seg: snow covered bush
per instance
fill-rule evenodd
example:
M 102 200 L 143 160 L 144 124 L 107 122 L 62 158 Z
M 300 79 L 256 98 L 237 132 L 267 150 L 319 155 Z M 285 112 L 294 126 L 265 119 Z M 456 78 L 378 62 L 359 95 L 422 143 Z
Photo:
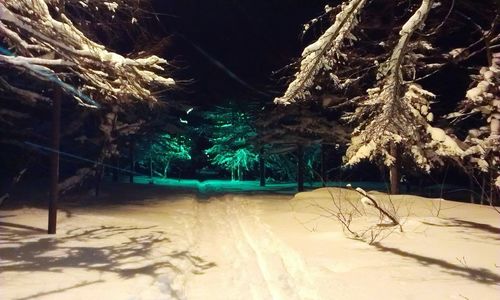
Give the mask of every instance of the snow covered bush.
M 381 195 L 375 196 L 372 192 L 367 192 L 359 187 L 355 188 L 348 184 L 347 189 L 331 188 L 325 188 L 314 191 L 317 196 L 323 195 L 327 197 L 329 205 L 328 206 L 321 200 L 310 203 L 311 207 L 315 208 L 321 216 L 333 219 L 339 223 L 347 237 L 362 241 L 371 244 L 378 242 L 387 237 L 397 230 L 403 232 L 402 218 L 399 205 L 398 208 L 388 195 Z

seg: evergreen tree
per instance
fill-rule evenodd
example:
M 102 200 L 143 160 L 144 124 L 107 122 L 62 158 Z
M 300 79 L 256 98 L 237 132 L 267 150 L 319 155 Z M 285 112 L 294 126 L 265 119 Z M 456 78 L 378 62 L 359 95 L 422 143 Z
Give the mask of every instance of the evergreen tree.
M 313 168 L 314 161 L 320 161 L 324 150 L 322 146 L 329 145 L 346 144 L 350 132 L 348 128 L 326 118 L 323 109 L 315 105 L 300 103 L 294 103 L 283 107 L 276 107 L 270 111 L 264 111 L 261 115 L 258 122 L 258 144 L 265 149 L 266 157 L 266 166 L 282 180 L 297 180 L 300 191 L 303 187 L 303 181 L 307 179 L 312 180 L 317 177 Z M 319 174 L 322 180 L 326 180 L 324 165 L 321 165 Z M 316 152 L 314 147 L 321 150 Z
M 209 131 L 209 140 L 212 146 L 204 151 L 211 163 L 224 169 L 230 172 L 232 180 L 243 180 L 243 172 L 250 170 L 258 160 L 258 151 L 252 143 L 252 139 L 256 136 L 256 131 L 254 127 L 252 116 L 247 112 L 238 111 L 233 105 L 229 107 L 218 107 L 214 110 L 206 113 L 206 119 L 210 122 Z
M 118 154 L 118 139 L 138 133 L 146 118 L 128 118 L 133 110 L 142 110 L 136 105 L 144 103 L 151 105 L 158 103 L 158 91 L 173 89 L 176 83 L 166 72 L 167 61 L 153 54 L 149 51 L 138 51 L 142 40 L 155 41 L 145 37 L 143 17 L 148 8 L 148 0 L 131 1 L 127 0 L 107 1 L 91 0 L 78 1 L 20 0 L 0 0 L 0 85 L 2 105 L 0 120 L 1 142 L 25 148 L 24 140 L 47 146 L 47 133 L 51 124 L 50 109 L 55 93 L 59 90 L 63 92 L 62 115 L 62 131 L 63 145 L 70 145 L 73 155 L 77 149 L 84 149 L 86 157 L 97 160 L 94 170 L 85 167 L 60 184 L 60 190 L 66 190 L 85 177 L 101 173 L 101 163 Z M 32 124 L 24 125 L 28 119 Z
M 442 165 L 445 157 L 458 159 L 464 154 L 464 150 L 452 135 L 447 134 L 444 130 L 433 126 L 434 116 L 430 109 L 430 104 L 437 97 L 421 85 L 421 80 L 437 72 L 448 63 L 457 63 L 471 57 L 467 54 L 477 43 L 447 52 L 432 45 L 449 31 L 455 31 L 456 27 L 467 28 L 463 21 L 453 23 L 447 22 L 450 15 L 460 17 L 462 13 L 454 6 L 455 0 L 446 9 L 441 1 L 421 0 L 419 6 L 407 5 L 409 1 L 361 0 L 349 0 L 336 8 L 326 7 L 326 14 L 335 14 L 333 24 L 314 42 L 303 50 L 299 69 L 283 96 L 275 99 L 276 103 L 285 105 L 299 101 L 324 100 L 323 96 L 328 93 L 336 96 L 334 101 L 328 101 L 329 106 L 342 110 L 343 120 L 355 127 L 345 158 L 346 164 L 355 164 L 365 159 L 382 163 L 391 169 L 391 192 L 397 193 L 401 160 L 411 161 L 419 168 L 427 172 L 433 167 Z M 477 7 L 482 13 L 496 6 L 491 2 Z M 484 17 L 494 29 L 495 19 L 493 13 Z M 457 1 L 457 7 L 470 9 L 465 1 Z M 486 50 L 482 48 L 474 53 Z
M 162 177 L 167 178 L 168 172 L 173 164 L 180 163 L 191 159 L 190 151 L 191 147 L 191 140 L 186 136 L 163 133 L 141 141 L 139 144 L 139 154 L 138 163 L 145 169 L 151 169 L 153 174 L 161 175 Z
M 466 164 L 473 169 L 478 170 L 486 178 L 488 178 L 488 185 L 482 188 L 490 187 L 490 193 L 487 198 L 492 202 L 496 199 L 500 190 L 500 92 L 499 88 L 500 80 L 500 53 L 493 53 L 490 66 L 481 68 L 478 75 L 473 76 L 474 81 L 472 87 L 466 92 L 466 97 L 460 104 L 460 111 L 449 116 L 463 120 L 475 116 L 479 117 L 478 127 L 469 129 L 465 142 L 468 147 L 464 154 L 466 160 Z

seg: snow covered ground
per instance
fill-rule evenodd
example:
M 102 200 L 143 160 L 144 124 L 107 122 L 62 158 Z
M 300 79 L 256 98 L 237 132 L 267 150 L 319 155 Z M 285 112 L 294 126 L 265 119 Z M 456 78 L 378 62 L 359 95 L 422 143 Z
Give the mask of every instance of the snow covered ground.
M 338 199 L 360 199 L 355 192 L 339 188 L 321 189 L 292 196 L 279 194 L 205 194 L 198 202 L 199 193 L 145 185 L 122 185 L 104 188 L 104 196 L 95 201 L 68 202 L 59 215 L 58 235 L 54 236 L 44 235 L 47 219 L 45 210 L 27 207 L 0 211 L 0 299 L 124 299 L 128 300 L 155 299 L 496 299 L 500 293 L 500 215 L 492 208 L 462 203 L 434 200 L 402 195 L 391 197 L 403 216 L 404 232 L 396 232 L 373 245 L 346 238 L 339 224 L 328 218 L 319 217 L 322 207 L 332 207 L 332 195 Z M 354 219 L 355 226 L 368 226 L 374 222 L 373 216 Z M 383 200 L 384 194 L 376 193 L 377 198 Z

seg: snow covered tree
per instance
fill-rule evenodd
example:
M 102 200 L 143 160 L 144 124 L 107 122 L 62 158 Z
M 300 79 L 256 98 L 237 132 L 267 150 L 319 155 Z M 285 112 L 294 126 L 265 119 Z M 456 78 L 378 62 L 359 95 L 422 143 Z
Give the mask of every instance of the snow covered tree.
M 461 102 L 459 112 L 451 114 L 450 117 L 457 117 L 461 120 L 478 114 L 480 118 L 480 126 L 477 128 L 471 128 L 465 141 L 468 147 L 465 152 L 464 156 L 468 165 L 484 174 L 485 178 L 489 178 L 490 195 L 487 195 L 491 202 L 497 197 L 500 189 L 500 80 L 500 53 L 493 53 L 490 66 L 481 68 L 478 75 L 473 76 L 474 84 L 466 93 L 466 99 Z
M 104 160 L 117 153 L 116 144 L 118 137 L 136 132 L 140 123 L 125 123 L 116 119 L 134 103 L 155 104 L 158 100 L 158 92 L 175 88 L 176 82 L 166 74 L 167 61 L 158 56 L 136 51 L 136 47 L 120 47 L 118 40 L 122 38 L 126 28 L 137 26 L 147 1 L 118 0 L 112 1 L 86 0 L 1 0 L 0 5 L 0 97 L 3 107 L 0 119 L 0 130 L 7 133 L 0 142 L 26 147 L 26 142 L 39 141 L 41 148 L 48 144 L 47 133 L 48 125 L 52 123 L 51 164 L 51 178 L 49 218 L 49 233 L 55 233 L 56 210 L 54 204 L 59 193 L 74 186 L 90 175 L 96 175 L 96 194 L 98 193 Z M 99 124 L 93 127 L 100 137 L 93 141 L 99 148 L 94 168 L 83 168 L 59 184 L 59 155 L 61 111 L 64 131 L 71 135 L 83 129 L 86 117 L 99 120 Z M 17 126 L 31 116 L 44 122 L 37 128 L 31 124 L 29 128 Z M 111 24 L 120 29 L 111 35 Z M 81 108 L 93 108 L 89 115 Z M 52 106 L 52 120 L 48 119 L 50 106 Z M 74 116 L 75 120 L 69 120 L 69 116 Z M 89 141 L 84 136 L 82 141 Z
M 458 62 L 453 55 L 441 52 L 431 45 L 436 33 L 442 29 L 454 7 L 454 2 L 444 11 L 442 1 L 421 0 L 418 7 L 406 1 L 377 1 L 349 0 L 336 8 L 326 7 L 326 11 L 336 13 L 333 23 L 320 37 L 303 51 L 299 69 L 283 96 L 275 99 L 275 103 L 287 105 L 297 101 L 321 100 L 323 95 L 329 93 L 336 96 L 329 106 L 343 110 L 343 119 L 355 127 L 346 153 L 345 164 L 352 165 L 366 159 L 384 164 L 390 169 L 392 193 L 398 193 L 400 161 L 410 161 L 418 168 L 427 172 L 433 167 L 442 165 L 445 158 L 458 159 L 465 153 L 455 138 L 444 130 L 433 126 L 434 115 L 429 109 L 436 96 L 421 85 L 420 81 L 438 71 L 448 61 Z M 426 20 L 433 10 L 439 10 L 433 16 L 431 29 L 425 26 Z M 380 21 L 386 11 L 392 13 L 391 21 Z M 459 52 L 467 52 L 464 47 Z M 464 15 L 458 10 L 457 15 Z M 355 107 L 349 112 L 348 107 Z
M 338 63 L 345 58 L 345 54 L 340 51 L 346 40 L 353 38 L 352 29 L 357 25 L 359 15 L 367 1 L 365 0 L 351 0 L 341 5 L 341 10 L 337 15 L 333 24 L 313 43 L 304 49 L 301 59 L 300 70 L 295 74 L 295 78 L 289 85 L 284 95 L 275 99 L 275 103 L 287 105 L 300 100 L 308 100 L 311 95 L 311 89 L 315 87 L 315 80 L 320 72 L 324 72 L 333 77 L 335 76 L 334 72 Z M 325 10 L 328 14 L 332 7 L 326 6 Z
M 233 107 L 226 108 L 222 107 L 217 107 L 217 109 L 206 114 L 206 118 L 211 124 L 208 128 L 209 142 L 213 145 L 204 151 L 213 165 L 219 166 L 231 173 L 231 180 L 243 180 L 243 172 L 249 170 L 258 160 L 258 149 L 256 149 L 251 140 L 255 137 L 256 133 L 253 123 L 252 117 L 247 113 L 242 112 Z
M 440 156 L 453 156 L 458 157 L 462 154 L 462 150 L 452 138 L 441 129 L 433 127 L 428 123 L 433 121 L 433 115 L 430 111 L 429 100 L 436 96 L 411 81 L 410 77 L 405 79 L 403 74 L 409 74 L 409 70 L 404 70 L 405 57 L 411 52 L 409 46 L 412 35 L 422 27 L 432 6 L 432 0 L 423 0 L 421 5 L 404 25 L 399 32 L 400 37 L 389 58 L 379 70 L 379 79 L 377 83 L 377 87 L 367 90 L 368 95 L 360 101 L 354 113 L 346 116 L 350 121 L 355 121 L 358 125 L 355 130 L 346 154 L 347 164 L 354 164 L 366 158 L 371 160 L 382 158 L 384 165 L 390 167 L 391 193 L 399 193 L 399 161 L 402 154 L 409 156 L 418 166 L 428 172 L 435 162 L 441 162 Z
M 93 107 L 98 107 L 98 102 L 109 103 L 128 103 L 134 100 L 155 102 L 157 99 L 154 93 L 155 88 L 173 87 L 175 83 L 173 79 L 163 76 L 164 68 L 167 64 L 165 60 L 154 55 L 131 58 L 123 56 L 88 38 L 65 13 L 66 6 L 77 4 L 71 1 L 65 2 L 45 0 L 5 0 L 0 2 L 0 31 L 2 35 L 2 43 L 6 44 L 0 55 L 0 68 L 10 71 L 1 74 L 13 74 L 58 85 L 81 105 Z M 31 90 L 26 86 L 17 86 L 4 75 L 1 84 L 4 89 L 31 103 L 50 101 L 48 95 L 42 90 Z M 119 7 L 118 2 L 81 1 L 78 4 L 89 10 L 94 9 L 88 4 L 93 4 L 107 10 L 111 19 Z
M 159 100 L 157 92 L 175 87 L 174 80 L 166 76 L 167 62 L 160 57 L 143 52 L 122 55 L 108 47 L 116 39 L 124 38 L 122 32 L 132 35 L 135 27 L 140 32 L 139 20 L 148 1 L 117 0 L 108 2 L 95 0 L 69 1 L 30 0 L 6 0 L 0 2 L 0 87 L 6 110 L 17 119 L 21 116 L 32 114 L 37 116 L 39 111 L 34 111 L 33 107 L 40 107 L 45 114 L 45 107 L 52 102 L 51 90 L 60 89 L 76 101 L 74 103 L 83 107 L 99 108 L 90 114 L 98 117 L 99 121 L 98 130 L 100 137 L 89 136 L 86 134 L 76 137 L 81 143 L 91 141 L 103 149 L 97 159 L 98 164 L 102 163 L 105 159 L 117 154 L 116 144 L 119 137 L 134 134 L 145 122 L 136 118 L 131 122 L 127 122 L 126 111 L 133 108 L 125 104 L 137 102 L 153 104 Z M 74 119 L 63 132 L 63 136 L 77 132 L 84 124 L 89 115 L 81 110 L 64 103 L 65 113 L 73 115 Z M 16 125 L 9 121 L 7 130 L 10 138 L 17 139 L 19 135 L 12 134 Z M 70 188 L 64 182 L 61 188 Z M 89 174 L 93 171 L 88 169 L 84 174 Z M 3 142 L 15 143 L 14 139 Z M 75 178 L 69 178 L 72 183 Z

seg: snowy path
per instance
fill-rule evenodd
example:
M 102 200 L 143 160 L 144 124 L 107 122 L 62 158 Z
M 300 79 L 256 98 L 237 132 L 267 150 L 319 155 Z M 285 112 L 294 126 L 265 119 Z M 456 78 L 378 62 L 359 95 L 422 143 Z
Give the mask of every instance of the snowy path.
M 319 299 L 312 284 L 313 280 L 308 277 L 309 272 L 301 258 L 294 250 L 287 246 L 261 221 L 256 213 L 258 209 L 250 200 L 235 196 L 225 196 L 220 199 L 211 199 L 206 203 L 196 203 L 196 227 L 191 238 L 195 245 L 197 251 L 215 259 L 219 269 L 210 273 L 209 280 L 217 282 L 223 292 L 219 297 L 212 295 L 213 299 Z M 202 281 L 207 280 L 202 276 L 194 276 L 189 280 L 188 293 L 188 299 L 202 299 L 207 296 Z
M 327 218 L 318 218 L 318 213 L 310 201 L 326 206 L 330 205 L 331 195 L 325 192 L 306 193 L 292 199 L 282 195 L 239 195 L 231 194 L 207 198 L 190 192 L 173 192 L 146 186 L 142 191 L 131 185 L 131 190 L 110 191 L 109 195 L 121 202 L 104 205 L 79 205 L 59 214 L 58 236 L 49 236 L 43 233 L 46 222 L 46 210 L 26 207 L 0 213 L 0 299 L 5 300 L 76 300 L 80 299 L 133 300 L 240 300 L 421 299 L 496 299 L 500 289 L 499 248 L 500 218 L 493 209 L 473 205 L 444 202 L 440 219 L 431 214 L 432 200 L 402 196 L 393 199 L 404 206 L 411 202 L 412 214 L 405 222 L 405 233 L 392 235 L 375 246 L 347 239 L 338 224 Z

